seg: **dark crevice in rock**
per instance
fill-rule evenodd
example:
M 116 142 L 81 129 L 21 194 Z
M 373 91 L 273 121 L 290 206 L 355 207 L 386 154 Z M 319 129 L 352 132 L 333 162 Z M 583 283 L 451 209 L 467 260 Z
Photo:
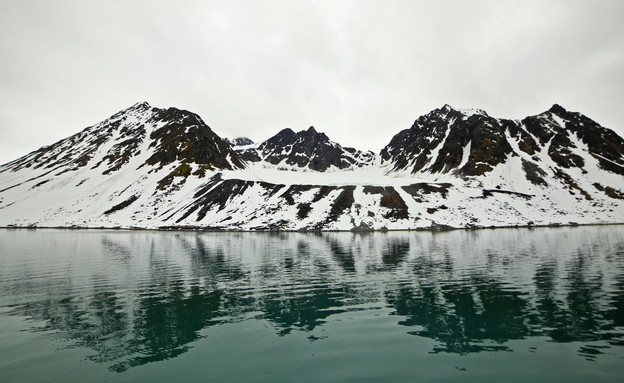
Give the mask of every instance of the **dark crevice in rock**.
M 534 197 L 534 195 L 527 194 L 513 191 L 497 189 L 483 189 L 482 193 L 484 197 L 488 197 L 493 195 L 493 193 L 506 194 L 511 195 L 515 195 L 526 199 L 530 199 Z
M 104 212 L 104 215 L 109 215 L 117 211 L 124 209 L 129 206 L 137 200 L 138 200 L 139 196 L 137 195 L 133 195 L 124 201 L 112 207 Z

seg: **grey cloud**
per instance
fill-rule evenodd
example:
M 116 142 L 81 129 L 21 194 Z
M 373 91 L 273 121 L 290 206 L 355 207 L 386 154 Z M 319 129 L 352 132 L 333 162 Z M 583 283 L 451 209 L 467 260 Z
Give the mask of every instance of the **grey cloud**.
M 387 1 L 213 1 L 89 1 L 8 1 L 3 2 L 0 11 L 0 118 L 0 162 L 7 161 L 81 130 L 136 102 L 145 100 L 160 107 L 176 106 L 197 112 L 221 136 L 247 135 L 256 140 L 265 139 L 286 126 L 298 130 L 313 125 L 340 143 L 378 151 L 397 131 L 409 127 L 416 117 L 446 103 L 462 107 L 480 107 L 495 116 L 517 118 L 543 111 L 555 102 L 586 114 L 622 134 L 619 106 L 624 88 L 624 33 L 621 21 L 624 14 L 623 1 Z

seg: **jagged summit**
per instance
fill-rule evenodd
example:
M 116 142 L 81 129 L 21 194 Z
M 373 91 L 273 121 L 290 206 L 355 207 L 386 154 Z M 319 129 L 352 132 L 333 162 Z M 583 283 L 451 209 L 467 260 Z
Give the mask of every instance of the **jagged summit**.
M 343 147 L 339 144 L 330 140 L 324 133 L 318 131 L 311 125 L 307 130 L 303 130 L 295 133 L 292 129 L 288 128 L 283 129 L 274 136 L 259 144 L 257 148 L 247 149 L 240 152 L 241 157 L 247 161 L 256 162 L 263 161 L 279 167 L 289 167 L 307 169 L 318 171 L 326 171 L 331 168 L 345 169 L 364 166 L 372 161 L 374 154 L 370 152 L 364 152 L 348 147 Z
M 132 108 L 147 108 L 151 107 L 149 103 L 146 101 L 136 102 L 133 106 L 129 107 Z
M 440 108 L 435 109 L 428 114 L 432 113 L 437 114 L 447 115 L 450 113 L 459 113 L 467 117 L 477 114 L 480 115 L 489 116 L 485 110 L 477 108 L 461 108 L 452 106 L 448 104 L 445 104 Z
M 547 112 L 553 113 L 558 115 L 568 113 L 567 110 L 560 105 L 555 103 Z
M 114 114 L 106 120 L 101 122 L 102 123 L 111 120 L 115 120 L 127 115 L 141 113 L 148 111 L 152 109 L 151 105 L 145 101 L 141 101 L 143 102 L 138 102 Z

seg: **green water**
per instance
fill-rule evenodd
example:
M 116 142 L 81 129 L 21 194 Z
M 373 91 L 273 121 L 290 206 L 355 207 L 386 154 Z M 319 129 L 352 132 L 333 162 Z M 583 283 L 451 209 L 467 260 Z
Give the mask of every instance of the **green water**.
M 439 232 L 341 233 L 225 233 L 40 230 L 0 230 L 0 382 L 382 382 L 502 381 L 507 382 L 620 382 L 624 372 L 624 226 L 540 229 L 515 229 Z

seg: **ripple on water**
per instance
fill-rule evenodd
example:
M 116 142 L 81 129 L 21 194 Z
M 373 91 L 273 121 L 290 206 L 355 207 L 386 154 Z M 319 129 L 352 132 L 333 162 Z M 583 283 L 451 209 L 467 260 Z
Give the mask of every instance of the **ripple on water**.
M 16 318 L 21 330 L 1 334 L 12 350 L 0 346 L 0 360 L 9 360 L 12 376 L 28 380 L 28 350 L 33 343 L 56 350 L 50 358 L 60 366 L 88 363 L 124 377 L 141 373 L 154 379 L 176 370 L 178 379 L 195 377 L 193 371 L 203 370 L 207 377 L 263 377 L 274 382 L 295 371 L 308 381 L 317 376 L 307 366 L 317 366 L 328 380 L 370 378 L 374 380 L 431 378 L 459 372 L 485 381 L 488 377 L 510 378 L 508 370 L 531 375 L 534 380 L 591 380 L 598 365 L 601 376 L 617 377 L 624 373 L 621 363 L 624 353 L 624 257 L 624 230 L 620 227 L 432 233 L 425 232 L 356 234 L 346 233 L 311 234 L 191 233 L 64 231 L 0 231 L 0 328 Z M 427 371 L 415 370 L 413 366 L 428 366 Z M 235 360 L 237 369 L 225 373 Z M 556 373 L 546 370 L 547 360 Z

